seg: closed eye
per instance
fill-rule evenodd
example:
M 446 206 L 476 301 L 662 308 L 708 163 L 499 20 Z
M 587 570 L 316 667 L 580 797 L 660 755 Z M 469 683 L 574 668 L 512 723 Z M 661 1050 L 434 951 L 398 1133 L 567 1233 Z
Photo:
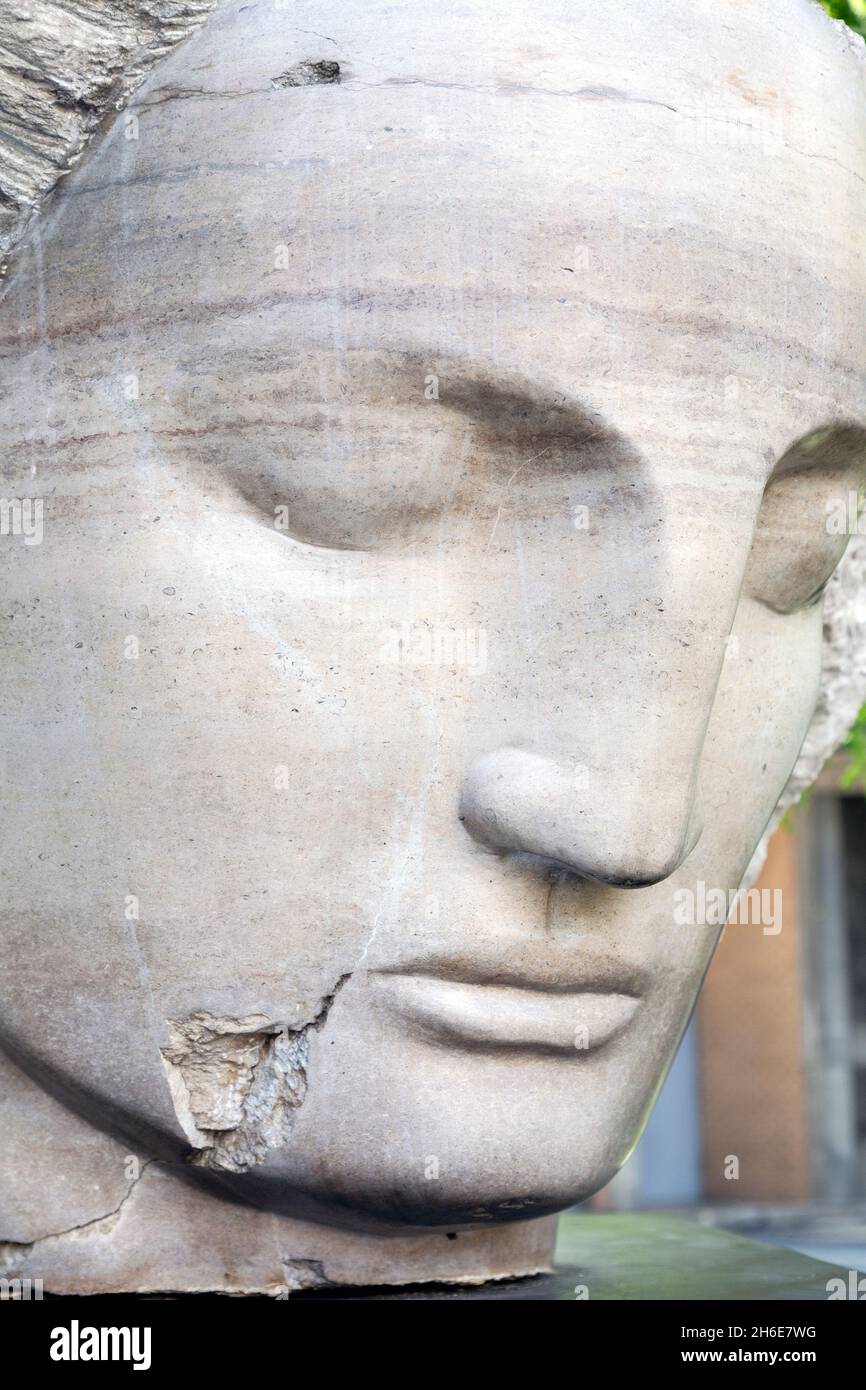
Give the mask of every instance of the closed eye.
M 551 506 L 549 489 L 562 491 L 570 478 L 615 472 L 632 485 L 642 466 L 638 453 L 621 434 L 575 399 L 507 370 L 490 371 L 470 360 L 432 354 L 351 350 L 335 364 L 326 353 L 306 357 L 280 403 L 281 419 L 219 441 L 219 468 L 250 507 L 269 520 L 282 518 L 278 529 L 294 541 L 321 549 L 371 552 L 401 550 L 436 532 L 442 518 L 476 518 L 476 525 L 490 530 L 486 512 L 496 509 L 517 473 L 531 486 L 541 511 Z

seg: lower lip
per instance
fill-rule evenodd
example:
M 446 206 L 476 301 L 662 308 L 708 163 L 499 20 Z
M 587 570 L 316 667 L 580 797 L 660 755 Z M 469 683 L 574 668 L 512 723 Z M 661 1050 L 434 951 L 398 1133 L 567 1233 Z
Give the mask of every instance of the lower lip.
M 553 993 L 527 988 L 472 984 L 427 976 L 379 975 L 377 983 L 384 992 L 391 1008 L 411 1021 L 421 1031 L 431 1038 L 470 1048 L 507 1048 L 578 1055 L 597 1049 L 610 1042 L 630 1024 L 641 1002 L 629 993 L 581 991 Z

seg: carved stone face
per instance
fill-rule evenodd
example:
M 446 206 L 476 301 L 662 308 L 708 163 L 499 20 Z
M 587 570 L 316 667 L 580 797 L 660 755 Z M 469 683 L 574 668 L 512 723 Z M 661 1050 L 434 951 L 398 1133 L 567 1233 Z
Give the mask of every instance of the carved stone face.
M 362 0 L 281 10 L 231 6 L 171 57 L 69 179 L 16 272 L 4 306 L 2 408 L 7 496 L 44 498 L 43 543 L 3 538 L 6 803 L 2 1015 L 11 1052 L 99 1124 L 187 1153 L 264 1206 L 346 1222 L 448 1226 L 551 1212 L 600 1188 L 633 1146 L 686 1022 L 720 930 L 715 895 L 735 890 L 792 766 L 813 708 L 821 654 L 821 592 L 845 545 L 827 511 L 862 481 L 864 72 L 817 6 L 790 0 L 790 30 L 764 1 L 589 9 L 565 4 L 394 7 Z M 776 914 L 733 930 L 783 930 Z

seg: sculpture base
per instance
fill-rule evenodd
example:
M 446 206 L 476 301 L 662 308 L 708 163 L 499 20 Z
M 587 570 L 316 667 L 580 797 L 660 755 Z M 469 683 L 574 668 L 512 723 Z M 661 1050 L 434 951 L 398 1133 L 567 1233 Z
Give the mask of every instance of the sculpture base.
M 468 1286 L 551 1271 L 557 1217 L 456 1233 L 423 1233 L 385 1237 L 361 1234 L 296 1221 L 221 1200 L 180 1180 L 165 1166 L 152 1161 L 115 1212 L 96 1221 L 23 1245 L 0 1246 L 0 1275 L 41 1280 L 44 1291 L 51 1294 L 160 1293 L 288 1294 L 303 1290 L 341 1286 L 373 1286 L 442 1283 Z
M 728 1301 L 732 1302 L 789 1301 L 822 1302 L 857 1297 L 858 1277 L 856 1272 L 685 1219 L 659 1214 L 602 1214 L 567 1212 L 560 1217 L 554 1271 L 537 1277 L 503 1281 L 472 1288 L 348 1289 L 311 1291 L 298 1296 L 304 1299 L 355 1299 L 539 1301 Z

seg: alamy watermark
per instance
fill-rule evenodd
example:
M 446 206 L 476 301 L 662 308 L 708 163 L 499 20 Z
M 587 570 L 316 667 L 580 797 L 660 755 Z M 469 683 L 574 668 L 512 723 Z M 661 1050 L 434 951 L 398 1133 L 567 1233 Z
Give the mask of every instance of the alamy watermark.
M 866 1276 L 862 1275 L 860 1271 L 849 1269 L 847 1273 L 847 1280 L 837 1276 L 828 1280 L 825 1286 L 829 1301 L 849 1300 L 854 1301 L 866 1301 Z
M 25 545 L 31 546 L 41 544 L 43 539 L 43 518 L 44 500 L 40 498 L 0 498 L 0 536 L 22 536 Z
M 380 659 L 384 664 L 423 667 L 468 668 L 474 672 L 483 674 L 487 668 L 487 633 L 485 629 L 448 627 L 439 625 L 405 625 L 384 630 L 380 635 Z
M 676 925 L 692 926 L 697 925 L 722 926 L 726 924 L 761 926 L 764 935 L 776 935 L 781 932 L 783 921 L 781 888 L 753 888 L 749 890 L 713 888 L 700 879 L 693 888 L 675 889 L 673 918 Z
M 44 1298 L 43 1282 L 41 1278 L 32 1279 L 28 1277 L 0 1277 L 0 1301 L 40 1301 Z
M 676 111 L 675 142 L 680 147 L 696 149 L 710 148 L 751 149 L 767 154 L 786 149 L 786 122 L 782 111 L 765 108 L 753 107 L 746 118 L 741 107 L 707 104 L 688 111 Z
M 826 513 L 825 527 L 828 535 L 846 536 L 866 535 L 866 513 L 861 511 L 862 497 L 858 492 L 851 490 L 846 496 L 828 500 L 825 507 Z

